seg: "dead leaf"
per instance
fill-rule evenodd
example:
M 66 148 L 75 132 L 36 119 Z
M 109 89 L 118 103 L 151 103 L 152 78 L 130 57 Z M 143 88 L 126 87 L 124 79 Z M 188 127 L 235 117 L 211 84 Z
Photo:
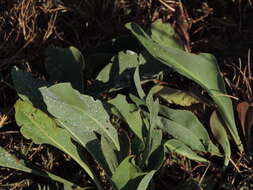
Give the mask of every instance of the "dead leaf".
M 237 107 L 238 116 L 240 121 L 244 137 L 246 137 L 246 130 L 247 132 L 246 128 L 245 123 L 247 115 L 248 110 L 250 105 L 246 102 L 242 102 L 238 104 Z

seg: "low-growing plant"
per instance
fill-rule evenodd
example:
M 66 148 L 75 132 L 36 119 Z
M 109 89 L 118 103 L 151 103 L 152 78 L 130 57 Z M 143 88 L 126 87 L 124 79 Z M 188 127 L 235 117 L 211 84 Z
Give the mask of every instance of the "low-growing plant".
M 161 168 L 168 152 L 174 152 L 200 162 L 210 162 L 202 153 L 209 153 L 216 156 L 224 156 L 224 166 L 228 165 L 231 154 L 230 142 L 227 137 L 231 135 L 241 153 L 243 149 L 235 124 L 231 99 L 227 95 L 223 79 L 218 66 L 214 57 L 208 54 L 194 54 L 185 52 L 183 46 L 176 40 L 174 31 L 171 26 L 164 24 L 158 19 L 151 27 L 148 33 L 143 31 L 139 26 L 130 22 L 127 27 L 143 46 L 145 50 L 137 53 L 129 50 L 119 52 L 99 73 L 93 86 L 85 89 L 83 81 L 83 73 L 86 69 L 83 56 L 76 48 L 49 48 L 46 53 L 47 57 L 46 66 L 49 77 L 47 81 L 35 79 L 32 75 L 15 67 L 12 72 L 13 82 L 20 98 L 15 105 L 15 116 L 17 124 L 21 127 L 21 132 L 23 136 L 37 144 L 48 144 L 60 150 L 68 155 L 84 169 L 99 190 L 105 189 L 99 177 L 83 154 L 82 148 L 86 149 L 99 166 L 105 171 L 107 179 L 113 189 L 122 190 L 127 190 L 131 189 L 144 190 L 152 187 L 152 179 L 157 171 Z M 81 188 L 69 181 L 29 165 L 25 162 L 18 162 L 1 148 L 0 161 L 1 166 L 9 167 L 49 178 L 64 184 L 64 189 Z M 188 91 L 159 83 L 167 73 L 176 72 L 193 81 L 203 89 L 209 96 L 200 95 L 196 90 Z M 210 134 L 206 128 L 192 112 L 187 110 L 171 108 L 172 103 L 185 108 L 194 104 L 204 104 L 210 107 L 214 111 L 210 117 Z M 222 146 L 223 154 L 217 146 L 217 142 Z M 211 140 L 211 134 L 217 141 Z M 101 95 L 107 94 L 106 99 Z

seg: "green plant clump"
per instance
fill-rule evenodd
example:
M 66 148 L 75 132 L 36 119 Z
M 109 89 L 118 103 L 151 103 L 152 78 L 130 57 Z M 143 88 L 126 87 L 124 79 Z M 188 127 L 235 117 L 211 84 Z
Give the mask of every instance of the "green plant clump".
M 68 155 L 84 169 L 99 190 L 104 189 L 104 185 L 80 149 L 85 148 L 100 167 L 105 171 L 106 177 L 114 190 L 141 190 L 152 189 L 154 176 L 162 166 L 166 158 L 166 153 L 174 152 L 195 161 L 206 163 L 210 162 L 204 153 L 224 157 L 224 166 L 228 166 L 231 155 L 229 136 L 231 136 L 237 146 L 239 151 L 244 152 L 235 124 L 231 99 L 227 95 L 224 82 L 215 58 L 209 54 L 196 54 L 185 52 L 183 47 L 177 42 L 173 28 L 159 20 L 152 24 L 149 34 L 136 24 L 130 23 L 125 25 L 145 48 L 140 52 L 122 51 L 113 57 L 110 62 L 98 73 L 96 80 L 102 87 L 94 91 L 84 87 L 83 73 L 89 69 L 85 67 L 84 59 L 81 53 L 74 47 L 66 48 L 58 48 L 50 47 L 46 53 L 47 57 L 46 66 L 49 77 L 47 81 L 35 79 L 32 75 L 15 67 L 12 72 L 13 82 L 20 98 L 15 105 L 15 117 L 23 136 L 37 144 L 48 144 L 60 150 Z M 0 166 L 8 167 L 41 176 L 63 184 L 64 189 L 83 189 L 77 185 L 67 180 L 27 163 L 27 160 L 17 160 L 1 147 Z M 196 90 L 188 91 L 157 83 L 165 78 L 166 73 L 176 72 L 194 82 L 204 90 L 209 96 L 200 95 Z M 194 104 L 206 105 L 214 111 L 210 117 L 210 130 L 215 140 L 211 140 L 209 132 L 194 113 L 183 108 Z M 170 108 L 171 104 L 178 105 L 181 109 Z M 107 98 L 102 98 L 101 94 L 108 94 Z

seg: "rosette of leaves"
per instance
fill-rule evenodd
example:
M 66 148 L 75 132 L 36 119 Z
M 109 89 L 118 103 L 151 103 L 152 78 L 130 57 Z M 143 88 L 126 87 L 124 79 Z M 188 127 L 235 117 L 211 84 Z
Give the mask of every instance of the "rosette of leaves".
M 127 26 L 147 50 L 140 53 L 129 51 L 121 52 L 114 56 L 111 62 L 98 74 L 97 78 L 105 87 L 101 92 L 116 92 L 116 96 L 107 101 L 96 99 L 98 93 L 93 94 L 85 90 L 83 85 L 84 59 L 81 53 L 75 48 L 52 48 L 48 49 L 46 66 L 49 76 L 49 81 L 35 79 L 30 73 L 14 68 L 12 74 L 14 84 L 20 98 L 15 106 L 17 124 L 21 126 L 21 133 L 27 138 L 38 144 L 47 144 L 53 146 L 68 155 L 83 168 L 93 181 L 98 189 L 104 189 L 100 180 L 82 153 L 81 147 L 87 150 L 95 161 L 104 171 L 113 189 L 123 190 L 132 189 L 144 190 L 148 188 L 156 171 L 162 166 L 166 152 L 174 152 L 200 162 L 209 162 L 202 153 L 208 152 L 214 155 L 222 156 L 216 145 L 212 141 L 206 129 L 192 112 L 180 109 L 173 109 L 165 105 L 160 104 L 159 100 L 162 99 L 169 104 L 177 104 L 181 106 L 187 106 L 197 103 L 202 103 L 203 98 L 195 95 L 195 93 L 182 90 L 169 88 L 165 86 L 154 86 L 149 90 L 141 86 L 148 81 L 153 81 L 161 71 L 174 69 L 173 70 L 195 82 L 207 91 L 216 107 L 210 119 L 210 126 L 214 136 L 223 149 L 225 160 L 224 164 L 227 166 L 231 153 L 228 135 L 232 136 L 241 151 L 242 147 L 235 126 L 231 100 L 227 97 L 223 80 L 214 57 L 204 54 L 197 55 L 185 52 L 180 44 L 176 41 L 174 30 L 170 26 L 158 21 L 152 25 L 148 35 L 139 26 L 132 23 Z M 62 183 L 67 183 L 63 180 L 46 175 L 47 177 Z M 120 95 L 118 89 L 129 89 L 126 93 Z M 113 114 L 120 122 L 115 123 L 110 119 Z M 71 188 L 69 184 L 74 184 L 70 182 L 65 186 Z M 163 134 L 168 134 L 166 139 Z M 67 78 L 63 77 L 67 74 Z

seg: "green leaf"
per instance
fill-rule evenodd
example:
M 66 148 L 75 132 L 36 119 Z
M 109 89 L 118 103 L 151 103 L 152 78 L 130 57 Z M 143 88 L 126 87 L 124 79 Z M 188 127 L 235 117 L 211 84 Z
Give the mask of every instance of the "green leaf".
M 187 146 L 187 145 L 180 141 L 175 139 L 173 139 L 166 141 L 167 142 L 163 145 L 171 152 L 175 152 L 180 155 L 184 156 L 192 160 L 198 161 L 201 162 L 209 162 L 206 159 L 198 155 Z
M 152 57 L 146 52 L 144 51 L 139 55 L 132 51 L 128 50 L 124 51 L 117 53 L 119 54 L 113 57 L 111 62 L 104 67 L 99 73 L 96 79 L 99 81 L 103 82 L 102 85 L 98 83 L 93 87 L 95 92 L 99 86 L 102 90 L 107 90 L 112 91 L 130 87 L 132 86 L 132 77 L 135 69 L 139 66 L 140 68 L 140 80 L 143 82 L 147 82 L 154 79 L 158 77 L 158 75 L 161 71 L 168 70 L 168 68 Z
M 76 141 L 79 143 L 90 153 L 94 160 L 96 160 L 102 168 L 106 171 L 107 175 L 111 176 L 112 174 L 111 169 L 110 171 L 109 165 L 106 161 L 105 155 L 103 154 L 102 150 L 102 146 L 99 139 L 97 137 L 94 132 L 83 132 L 81 128 L 78 128 L 71 125 L 58 120 L 57 121 L 58 124 L 69 132 L 75 140 Z
M 205 152 L 207 152 L 207 150 L 201 141 L 200 137 L 195 134 L 194 132 L 187 128 L 187 124 L 186 126 L 176 122 L 172 120 L 167 119 L 163 117 L 160 117 L 160 122 L 159 127 L 161 128 L 169 134 L 173 136 L 175 138 L 183 142 L 189 146 L 194 150 Z
M 118 190 L 124 190 L 137 189 L 138 185 L 140 182 L 142 178 L 142 176 L 146 173 L 142 173 L 138 167 L 135 164 L 134 160 L 132 156 L 129 156 L 122 161 L 114 173 L 112 177 L 112 181 L 113 181 Z
M 150 182 L 154 175 L 156 171 L 157 170 L 153 170 L 151 171 L 147 174 L 143 177 L 145 178 L 143 178 L 138 186 L 138 189 L 136 190 L 147 190 Z
M 158 86 L 155 86 L 151 89 L 155 91 L 154 96 L 156 96 L 160 97 L 167 102 L 171 104 L 175 104 L 183 106 L 190 106 L 194 104 L 197 104 L 201 102 L 201 100 L 193 94 L 193 93 L 181 90 L 168 87 L 160 85 L 156 85 Z
M 141 43 L 147 50 L 150 54 L 162 63 L 171 67 L 180 74 L 192 80 L 198 84 L 205 89 L 212 98 L 216 104 L 232 136 L 240 151 L 243 152 L 243 146 L 239 137 L 235 123 L 234 118 L 233 108 L 231 100 L 227 95 L 224 82 L 215 58 L 209 54 L 194 54 L 188 53 L 179 49 L 175 47 L 168 47 L 154 41 L 137 25 L 133 23 L 128 23 L 126 26 Z
M 106 111 L 102 102 L 98 100 L 95 101 L 93 98 L 86 95 L 82 95 L 77 91 L 72 88 L 69 83 L 62 83 L 51 86 L 50 88 L 41 88 L 40 90 L 48 109 L 49 113 L 53 115 L 57 120 L 75 127 L 77 131 L 85 133 L 95 131 L 102 135 L 104 135 L 113 142 L 114 146 L 119 150 L 119 143 L 118 138 L 117 131 L 110 122 L 109 114 Z
M 168 132 L 170 134 L 175 138 L 181 141 L 192 148 L 194 150 L 202 151 L 205 152 L 209 152 L 215 155 L 219 155 L 220 154 L 218 148 L 214 145 L 210 139 L 207 131 L 192 112 L 184 110 L 178 110 L 172 109 L 162 105 L 160 105 L 160 112 L 159 112 L 162 116 L 161 118 L 160 116 L 161 122 L 161 123 L 160 127 L 164 130 Z
M 138 66 L 135 70 L 134 75 L 134 81 L 137 92 L 140 98 L 142 99 L 146 96 L 145 93 L 142 88 L 141 83 L 139 72 L 139 68 Z
M 155 137 L 156 134 L 158 138 L 153 138 L 151 154 L 150 154 L 147 167 L 149 171 L 150 170 L 157 170 L 161 168 L 163 163 L 165 159 L 165 153 L 164 148 L 161 142 L 162 138 L 162 132 L 157 130 L 155 131 L 160 133 L 158 133 L 158 136 L 157 133 L 154 133 L 154 137 Z M 160 146 L 157 146 L 158 145 Z
M 142 79 L 151 78 L 157 78 L 159 74 L 159 73 L 167 71 L 167 72 L 172 70 L 171 69 L 157 60 L 153 57 L 145 50 L 141 52 L 139 56 L 140 68 L 140 75 Z
M 162 105 L 160 105 L 159 112 L 159 119 L 157 124 L 159 128 L 160 128 L 167 132 L 171 135 L 183 142 L 189 146 L 193 149 L 206 152 L 209 152 L 215 155 L 220 155 L 219 149 L 213 144 L 206 130 L 195 115 L 192 112 L 184 110 L 180 110 L 172 109 L 166 106 Z M 130 93 L 130 97 L 132 101 L 136 103 L 138 107 L 146 105 L 144 101 L 137 97 L 131 94 Z M 155 92 L 155 91 L 150 90 L 149 94 L 151 94 Z M 189 133 L 190 136 L 193 136 L 192 139 L 187 134 Z M 161 123 L 161 119 L 163 120 Z M 145 113 L 144 109 L 143 112 Z
M 148 108 L 149 112 L 148 121 L 146 119 L 147 135 L 147 136 L 145 140 L 145 147 L 143 155 L 142 167 L 145 163 L 149 168 L 151 164 L 152 165 L 156 165 L 153 163 L 148 163 L 150 156 L 161 144 L 162 140 L 162 131 L 158 129 L 156 129 L 157 125 L 158 115 L 159 109 L 159 105 L 158 98 L 155 102 L 153 99 L 153 94 L 151 93 L 149 93 L 146 99 L 146 104 Z
M 226 167 L 229 163 L 229 162 L 231 155 L 231 150 L 230 145 L 226 131 L 224 126 L 220 120 L 216 112 L 217 111 L 214 111 L 211 116 L 210 119 L 210 124 L 211 130 L 214 136 L 217 141 L 221 146 L 223 149 L 225 155 L 225 159 L 224 164 Z
M 110 175 L 114 173 L 119 164 L 118 161 L 117 155 L 116 154 L 116 150 L 114 150 L 112 145 L 111 145 L 110 141 L 109 141 L 105 138 L 102 136 L 101 141 L 101 149 L 104 156 L 107 164 L 108 164 L 110 171 Z
M 105 88 L 110 90 L 108 91 L 112 91 L 131 86 L 132 82 L 132 76 L 136 67 L 140 65 L 139 59 L 139 55 L 132 51 L 128 50 L 127 51 L 123 51 L 118 53 L 118 55 L 117 55 L 112 58 L 112 62 L 106 65 L 98 75 L 96 79 L 103 82 L 104 83 L 102 88 Z
M 16 67 L 15 66 L 12 70 L 12 78 L 14 85 L 19 97 L 23 100 L 31 102 L 35 107 L 45 109 L 46 107 L 43 101 L 43 99 L 39 90 L 37 90 L 41 87 L 48 86 L 51 84 L 47 82 L 42 80 L 33 78 L 32 74 L 21 70 Z
M 78 151 L 76 146 L 72 143 L 71 136 L 69 132 L 57 126 L 56 122 L 52 119 L 46 114 L 38 109 L 34 108 L 29 102 L 18 100 L 15 105 L 15 112 L 16 110 L 15 116 L 17 124 L 21 127 L 21 132 L 24 137 L 28 139 L 32 139 L 33 142 L 37 144 L 48 144 L 53 146 L 59 149 L 67 154 L 73 158 L 87 173 L 95 183 L 97 185 L 98 189 L 102 189 L 99 182 L 88 165 L 85 161 L 80 155 Z
M 135 52 L 129 50 L 127 51 L 118 52 L 120 53 L 117 56 L 113 57 L 112 62 L 104 67 L 104 68 L 99 74 L 97 77 L 97 79 L 103 82 L 112 82 L 116 83 L 123 80 L 131 79 L 131 69 L 135 68 L 140 65 L 138 58 L 138 54 L 135 53 Z
M 28 173 L 31 173 L 35 175 L 50 179 L 61 183 L 64 185 L 64 189 L 67 190 L 72 190 L 72 187 L 78 187 L 71 182 L 66 180 L 47 171 L 37 168 L 27 161 L 22 159 L 18 159 L 9 153 L 4 149 L 1 146 L 0 148 L 0 166 L 9 168 L 21 171 Z
M 83 72 L 85 66 L 84 59 L 82 54 L 77 48 L 73 47 L 64 48 L 56 47 L 48 47 L 46 51 L 46 57 L 47 57 L 45 66 L 46 66 L 47 71 L 50 76 L 51 81 L 56 82 L 70 82 L 73 87 L 81 92 L 83 92 L 84 89 Z
M 142 126 L 143 124 L 140 112 L 140 110 L 133 104 L 128 103 L 125 96 L 124 95 L 118 94 L 115 98 L 109 101 L 109 103 L 115 106 L 119 111 L 123 118 L 129 126 L 131 130 L 132 130 L 139 139 L 143 141 L 142 132 Z
M 151 24 L 151 36 L 152 40 L 153 40 L 158 43 L 166 47 L 172 47 L 177 48 L 183 50 L 184 50 L 183 44 L 182 46 L 176 38 L 176 35 L 174 30 L 172 26 L 171 25 L 166 23 L 162 23 L 162 20 L 160 19 Z

